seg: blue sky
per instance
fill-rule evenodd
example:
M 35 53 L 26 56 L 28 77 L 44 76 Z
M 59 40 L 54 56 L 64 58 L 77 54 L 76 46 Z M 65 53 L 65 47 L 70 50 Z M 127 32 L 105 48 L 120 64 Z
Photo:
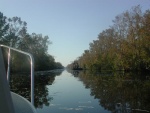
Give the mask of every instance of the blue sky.
M 8 17 L 12 17 L 16 16 L 21 17 L 22 20 L 27 22 L 28 32 L 31 33 L 43 34 L 43 36 L 48 35 L 51 42 L 53 43 L 49 47 L 49 54 L 53 55 L 56 61 L 61 62 L 65 66 L 80 56 L 81 56 L 85 49 L 89 49 L 89 43 L 97 39 L 98 34 L 109 27 L 112 23 L 112 19 L 113 21 L 117 15 L 129 10 L 134 6 L 140 5 L 143 11 L 150 8 L 150 0 L 0 0 L 0 10 L 4 15 Z

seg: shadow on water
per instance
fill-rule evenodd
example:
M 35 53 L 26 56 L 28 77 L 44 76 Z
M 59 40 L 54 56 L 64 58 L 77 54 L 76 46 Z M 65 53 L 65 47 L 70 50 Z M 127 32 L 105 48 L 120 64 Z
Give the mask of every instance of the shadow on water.
M 34 78 L 35 78 L 34 96 L 35 97 L 34 100 L 35 104 L 34 104 L 36 108 L 41 108 L 44 106 L 42 105 L 49 106 L 50 104 L 50 102 L 53 98 L 48 95 L 48 90 L 47 85 L 52 85 L 55 79 L 55 76 L 57 76 L 61 75 L 62 71 L 63 70 L 55 71 L 54 71 L 46 73 L 40 73 L 36 74 Z M 17 74 L 12 74 L 10 80 L 10 87 L 11 91 L 12 91 L 24 97 L 30 101 L 30 92 L 31 94 L 30 85 L 30 74 L 20 73 L 15 73 Z
M 98 73 L 100 72 L 81 71 L 69 71 L 74 77 L 78 77 L 80 81 L 84 84 L 85 88 L 90 89 L 91 93 L 91 96 L 94 96 L 94 98 L 99 100 L 99 105 L 103 107 L 106 110 L 110 111 L 114 113 L 145 113 L 150 112 L 150 74 L 148 73 L 143 73 L 145 74 L 139 73 L 133 73 L 115 72 L 117 73 L 106 72 Z

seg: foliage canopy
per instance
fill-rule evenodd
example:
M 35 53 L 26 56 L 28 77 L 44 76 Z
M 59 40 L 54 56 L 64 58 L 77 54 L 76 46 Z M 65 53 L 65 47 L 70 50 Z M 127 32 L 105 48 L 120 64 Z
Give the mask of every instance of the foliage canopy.
M 32 54 L 35 60 L 35 70 L 39 70 L 37 71 L 44 70 L 49 70 L 59 68 L 63 68 L 62 64 L 54 61 L 56 60 L 54 58 L 52 55 L 48 54 L 48 47 L 50 43 L 51 45 L 51 41 L 50 41 L 48 36 L 42 36 L 42 34 L 38 34 L 34 33 L 30 34 L 27 32 L 27 23 L 21 20 L 22 19 L 18 17 L 8 18 L 5 16 L 0 11 L 0 43 L 8 46 L 16 48 L 20 50 L 28 52 Z M 11 51 L 12 56 L 11 59 L 12 64 L 13 62 L 13 67 L 11 67 L 12 71 L 16 71 L 21 70 L 27 71 L 25 69 L 29 63 L 28 58 L 21 55 L 13 51 Z M 4 49 L 4 51 L 6 54 L 8 50 Z
M 99 70 L 150 70 L 150 10 L 145 11 L 145 13 L 142 13 L 140 6 L 135 6 L 129 11 L 127 11 L 117 16 L 116 17 L 113 21 L 113 25 L 108 28 L 100 33 L 97 40 L 93 40 L 90 44 L 89 50 L 85 50 L 83 54 L 77 59 L 75 61 L 77 65 L 77 62 L 79 67 L 84 69 Z M 73 63 L 68 65 L 68 68 L 74 68 L 74 61 Z

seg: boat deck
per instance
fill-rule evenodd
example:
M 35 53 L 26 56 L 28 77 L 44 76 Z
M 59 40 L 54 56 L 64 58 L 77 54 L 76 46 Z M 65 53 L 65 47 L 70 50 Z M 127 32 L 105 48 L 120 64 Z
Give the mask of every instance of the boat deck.
M 11 92 L 11 95 L 14 108 L 15 112 L 16 113 L 36 113 L 36 111 L 32 104 L 27 100 L 23 97 L 15 93 Z

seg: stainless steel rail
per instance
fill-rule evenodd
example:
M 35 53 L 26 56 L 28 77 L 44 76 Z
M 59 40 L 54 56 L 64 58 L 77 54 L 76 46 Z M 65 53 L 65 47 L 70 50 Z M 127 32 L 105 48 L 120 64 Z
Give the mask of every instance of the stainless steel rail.
M 33 106 L 34 104 L 34 60 L 33 56 L 29 53 L 16 49 L 5 45 L 0 45 L 0 47 L 3 47 L 9 49 L 8 54 L 8 62 L 7 75 L 7 80 L 9 84 L 10 72 L 10 61 L 11 53 L 10 55 L 11 51 L 11 50 L 16 51 L 20 53 L 24 54 L 30 57 L 31 63 L 30 61 L 31 69 L 31 102 Z

